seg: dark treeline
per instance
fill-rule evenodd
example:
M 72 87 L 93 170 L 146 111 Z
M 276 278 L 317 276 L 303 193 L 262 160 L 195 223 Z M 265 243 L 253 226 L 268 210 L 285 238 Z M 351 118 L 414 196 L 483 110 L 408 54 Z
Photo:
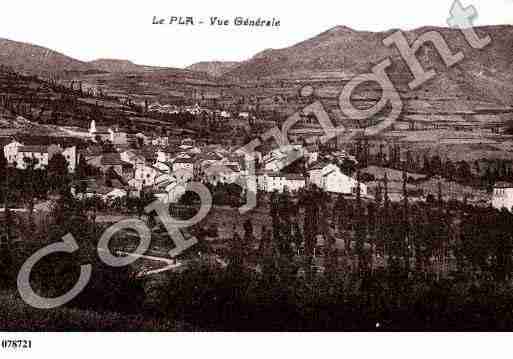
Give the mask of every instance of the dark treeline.
M 471 162 L 462 160 L 458 161 L 454 161 L 449 158 L 443 158 L 438 154 L 431 154 L 427 152 L 421 153 L 403 148 L 397 143 L 384 143 L 380 142 L 374 143 L 370 140 L 366 139 L 359 139 L 349 147 L 349 152 L 357 158 L 359 168 L 364 168 L 370 165 L 375 165 L 387 167 L 399 170 L 405 169 L 409 172 L 425 174 L 428 177 L 439 176 L 450 181 L 455 181 L 463 184 L 483 187 L 490 190 L 494 183 L 498 181 L 513 181 L 513 160 L 509 159 L 481 159 Z
M 263 228 L 260 237 L 256 236 L 251 220 L 246 221 L 242 235 L 234 231 L 228 252 L 214 251 L 229 260 L 226 269 L 213 266 L 200 258 L 184 272 L 175 274 L 158 290 L 152 310 L 159 316 L 165 315 L 213 330 L 508 330 L 513 327 L 512 307 L 513 287 L 511 282 L 512 264 L 512 232 L 513 216 L 510 212 L 471 206 L 463 202 L 443 202 L 441 193 L 435 198 L 425 202 L 410 203 L 407 197 L 400 203 L 391 203 L 388 198 L 386 182 L 382 192 L 373 202 L 364 202 L 358 193 L 356 198 L 339 197 L 332 199 L 316 188 L 305 190 L 294 196 L 285 194 L 272 194 L 270 212 L 272 223 L 271 228 Z
M 507 330 L 513 329 L 512 242 L 513 216 L 510 212 L 472 206 L 464 202 L 444 202 L 442 192 L 424 202 L 411 202 L 406 193 L 402 202 L 391 202 L 388 195 L 387 178 L 372 201 L 363 199 L 358 188 L 355 197 L 331 196 L 314 187 L 293 193 L 271 193 L 269 213 L 272 222 L 257 235 L 252 218 L 244 222 L 242 234 L 235 230 L 225 249 L 217 249 L 202 238 L 202 231 L 192 228 L 192 233 L 201 237 L 199 247 L 182 255 L 187 264 L 184 269 L 153 278 L 135 279 L 133 268 L 112 268 L 100 263 L 95 247 L 104 228 L 95 222 L 96 210 L 95 201 L 78 201 L 70 196 L 68 183 L 57 186 L 60 195 L 45 226 L 26 232 L 24 241 L 3 241 L 1 246 L 2 286 L 15 289 L 17 271 L 23 262 L 38 249 L 62 239 L 63 234 L 72 233 L 80 248 L 75 255 L 59 254 L 42 262 L 35 270 L 32 281 L 39 293 L 49 296 L 61 295 L 76 281 L 80 263 L 92 263 L 95 269 L 93 278 L 85 291 L 67 305 L 95 311 L 113 311 L 186 321 L 195 327 L 214 330 Z M 224 266 L 210 260 L 213 255 L 221 256 Z M 145 204 L 137 206 L 141 217 Z M 153 229 L 157 221 L 148 217 Z M 403 189 L 407 185 L 403 175 Z

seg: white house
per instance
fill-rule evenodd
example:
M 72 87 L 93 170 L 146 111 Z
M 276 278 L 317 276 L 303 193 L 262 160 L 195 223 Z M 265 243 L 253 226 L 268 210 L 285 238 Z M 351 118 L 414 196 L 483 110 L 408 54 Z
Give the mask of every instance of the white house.
M 302 146 L 298 145 L 291 145 L 287 146 L 282 146 L 279 148 L 273 150 L 264 156 L 262 160 L 264 169 L 269 171 L 273 171 L 277 172 L 290 165 L 299 159 L 305 156 L 305 152 Z
M 173 173 L 179 182 L 186 182 L 193 179 L 194 175 L 194 160 L 190 158 L 178 158 L 173 161 Z
M 27 164 L 24 159 L 33 159 L 38 160 L 34 168 L 39 169 L 44 168 L 48 166 L 49 155 L 48 150 L 48 146 L 37 146 L 31 145 L 33 146 L 22 146 L 18 147 L 18 150 L 16 158 L 17 167 L 21 169 L 27 169 Z
M 172 154 L 169 152 L 163 150 L 159 150 L 157 151 L 156 152 L 156 161 L 159 162 L 169 162 L 172 158 Z
M 90 137 L 94 139 L 99 138 L 103 141 L 111 141 L 111 133 L 109 128 L 104 126 L 96 126 L 95 120 L 92 120 L 90 124 L 89 131 Z
M 4 154 L 7 161 L 11 164 L 15 162 L 16 162 L 17 158 L 18 150 L 23 144 L 13 139 L 11 142 L 4 146 Z
M 77 150 L 76 146 L 71 146 L 73 147 L 68 147 L 63 150 L 61 154 L 63 155 L 66 160 L 68 164 L 68 170 L 70 173 L 74 173 L 77 167 L 79 159 Z
M 217 162 L 207 167 L 203 170 L 204 174 L 205 180 L 212 184 L 223 183 L 235 183 L 242 180 L 239 166 L 237 165 L 226 163 Z
M 257 189 L 261 191 L 266 191 L 267 181 L 267 176 L 270 171 L 268 171 L 259 170 L 256 174 Z
M 163 184 L 167 184 L 172 182 L 176 182 L 176 179 L 174 175 L 169 173 L 161 173 L 155 177 L 154 184 L 157 186 L 159 186 Z
M 250 115 L 249 112 L 239 112 L 238 117 L 241 119 L 248 119 Z
M 250 174 L 248 175 L 244 175 L 241 177 L 241 181 L 245 186 L 245 190 L 250 192 L 257 193 L 258 187 L 258 178 L 256 175 Z
M 142 187 L 151 186 L 155 185 L 155 180 L 162 172 L 153 166 L 149 166 L 145 164 L 138 164 L 135 169 L 135 174 L 133 183 L 134 183 L 136 188 L 141 189 Z
M 257 185 L 260 190 L 267 192 L 273 192 L 275 191 L 282 192 L 286 189 L 291 192 L 296 191 L 306 186 L 306 179 L 302 175 L 298 174 L 284 174 L 277 172 L 263 172 L 257 175 Z
M 331 170 L 335 170 L 339 168 L 335 165 L 322 162 L 319 162 L 314 165 L 308 169 L 308 171 L 310 183 L 317 185 L 318 187 L 322 187 L 321 180 L 322 182 L 322 175 L 324 169 L 324 173 L 328 172 Z
M 127 191 L 123 189 L 119 188 L 108 188 L 106 193 L 99 193 L 99 194 L 102 198 L 105 201 L 114 200 L 118 198 L 122 198 L 127 196 Z
M 201 113 L 202 111 L 201 107 L 196 103 L 194 106 L 189 107 L 185 108 L 185 111 L 191 113 L 189 114 L 197 115 Z
M 181 197 L 185 194 L 186 190 L 184 185 L 176 182 L 171 182 L 165 189 L 165 190 L 168 194 L 168 203 L 174 203 L 178 202 Z
M 310 182 L 327 192 L 347 194 L 356 194 L 358 183 L 355 179 L 342 173 L 339 167 L 333 164 L 321 164 L 309 170 Z M 367 195 L 367 187 L 364 183 L 360 182 L 360 193 L 363 197 Z
M 167 174 L 171 173 L 172 169 L 172 164 L 165 162 L 161 162 L 157 161 L 153 166 L 162 172 Z
M 492 200 L 492 206 L 497 209 L 501 209 L 504 208 L 510 211 L 513 211 L 513 184 L 505 182 L 499 182 L 494 185 Z
M 128 142 L 128 134 L 125 132 L 118 129 L 115 129 L 109 128 L 108 131 L 110 135 L 110 142 L 115 145 L 126 145 Z
M 306 186 L 306 180 L 304 176 L 300 174 L 285 174 L 284 177 L 285 177 L 285 181 L 284 188 L 286 187 L 288 191 L 292 191 L 293 192 L 297 191 Z
M 224 119 L 230 119 L 231 117 L 231 113 L 227 111 L 224 110 L 220 112 L 220 117 Z
M 164 137 L 160 136 L 158 137 L 154 137 L 151 141 L 152 145 L 157 146 L 162 146 L 162 147 L 170 145 L 169 144 L 169 139 L 168 137 Z

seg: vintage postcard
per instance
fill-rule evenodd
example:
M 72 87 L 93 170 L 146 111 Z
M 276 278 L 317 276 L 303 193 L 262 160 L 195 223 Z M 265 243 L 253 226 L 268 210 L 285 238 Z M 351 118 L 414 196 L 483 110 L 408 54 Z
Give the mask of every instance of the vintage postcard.
M 72 350 L 93 345 L 97 332 L 122 332 L 118 346 L 135 345 L 129 332 L 151 334 L 185 332 L 338 332 L 512 331 L 513 325 L 513 0 L 359 1 L 275 2 L 195 1 L 81 1 L 75 2 L 18 0 L 1 5 L 0 31 L 0 353 L 38 352 L 45 338 L 34 333 L 77 332 Z

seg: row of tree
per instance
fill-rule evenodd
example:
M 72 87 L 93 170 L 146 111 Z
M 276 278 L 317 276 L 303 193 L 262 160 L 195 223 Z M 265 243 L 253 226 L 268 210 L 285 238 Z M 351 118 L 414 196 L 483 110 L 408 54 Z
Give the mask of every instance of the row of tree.
M 377 143 L 378 149 L 376 150 L 376 145 L 367 139 L 358 139 L 349 148 L 349 152 L 357 158 L 359 168 L 364 168 L 370 165 L 375 165 L 392 168 L 399 170 L 405 169 L 409 172 L 420 173 L 424 174 L 429 177 L 434 176 L 440 176 L 450 181 L 455 181 L 467 184 L 477 184 L 485 187 L 489 187 L 498 181 L 513 181 L 513 161 L 508 159 L 489 159 L 475 160 L 472 164 L 465 160 L 453 161 L 449 158 L 444 159 L 437 154 L 421 153 L 416 153 L 409 149 L 404 149 L 397 143 Z

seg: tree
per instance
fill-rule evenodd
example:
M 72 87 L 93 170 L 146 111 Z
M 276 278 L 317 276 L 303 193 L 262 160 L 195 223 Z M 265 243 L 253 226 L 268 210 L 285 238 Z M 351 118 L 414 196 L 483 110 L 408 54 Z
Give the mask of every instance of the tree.
M 305 248 L 307 273 L 310 278 L 312 274 L 312 262 L 316 241 L 316 236 L 319 224 L 319 217 L 318 196 L 320 193 L 313 188 L 309 188 L 303 197 L 300 201 L 300 205 L 304 207 L 304 227 Z
M 28 206 L 29 212 L 29 217 L 30 225 L 33 226 L 34 224 L 33 213 L 34 209 L 35 195 L 36 190 L 35 189 L 36 185 L 35 176 L 35 168 L 39 162 L 36 158 L 25 157 L 24 160 L 27 173 L 27 182 L 25 188 L 24 194 L 25 200 Z
M 401 225 L 403 237 L 401 247 L 402 245 L 402 252 L 406 274 L 408 274 L 410 270 L 409 255 L 409 249 L 410 245 L 409 241 L 410 231 L 409 205 L 408 201 L 407 178 L 407 173 L 405 167 L 402 174 L 403 180 L 403 206 L 402 225 Z
M 406 155 L 406 166 L 407 170 L 414 171 L 416 170 L 416 165 L 412 154 L 410 150 L 407 150 Z
M 244 223 L 243 225 L 244 229 L 244 236 L 243 240 L 244 250 L 247 250 L 251 245 L 254 239 L 254 235 L 253 226 L 251 219 L 248 218 Z
M 358 272 L 363 272 L 366 268 L 366 264 L 364 258 L 364 253 L 363 251 L 364 247 L 364 243 L 366 236 L 366 231 L 364 223 L 364 219 L 362 203 L 361 196 L 361 188 L 359 170 L 357 173 L 357 179 L 356 202 L 356 221 L 355 225 L 356 243 L 356 250 L 358 258 Z
M 444 167 L 444 175 L 449 181 L 453 181 L 455 178 L 456 172 L 456 168 L 452 161 L 449 159 L 446 160 Z
M 468 181 L 472 178 L 472 174 L 470 165 L 465 161 L 459 161 L 457 164 L 456 176 L 458 180 L 463 181 Z
M 0 183 L 2 187 L 2 193 L 5 206 L 4 211 L 4 224 L 5 228 L 0 228 L 0 288 L 5 288 L 13 284 L 12 281 L 12 257 L 10 235 L 10 230 L 11 214 L 8 207 L 8 187 L 7 162 L 4 156 L 4 152 L 0 150 L 0 178 L 5 178 L 6 182 L 4 188 L 4 184 Z
M 433 175 L 430 159 L 427 153 L 425 153 L 423 157 L 423 171 L 426 175 L 430 176 Z
M 380 206 L 383 199 L 382 189 L 381 187 L 381 183 L 378 181 L 376 188 L 375 197 L 376 206 Z
M 7 160 L 5 157 L 5 155 L 3 150 L 0 150 L 0 176 L 2 176 L 4 175 L 6 170 L 7 170 Z
M 432 157 L 430 163 L 430 174 L 436 174 L 441 175 L 442 173 L 442 162 L 440 156 L 436 155 Z
M 50 186 L 53 190 L 58 190 L 63 188 L 68 182 L 68 163 L 65 158 L 61 153 L 55 153 L 49 160 L 47 169 L 49 178 Z
M 7 181 L 7 172 L 8 170 L 7 161 L 4 155 L 4 151 L 2 150 L 0 150 L 0 178 L 5 178 Z M 3 201 L 7 196 L 7 191 L 1 190 L 2 198 Z M 0 185 L 3 189 L 4 184 L 5 183 L 0 183 Z

